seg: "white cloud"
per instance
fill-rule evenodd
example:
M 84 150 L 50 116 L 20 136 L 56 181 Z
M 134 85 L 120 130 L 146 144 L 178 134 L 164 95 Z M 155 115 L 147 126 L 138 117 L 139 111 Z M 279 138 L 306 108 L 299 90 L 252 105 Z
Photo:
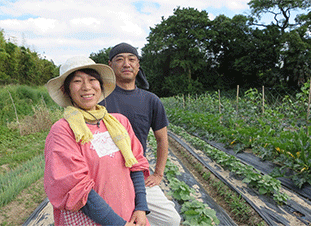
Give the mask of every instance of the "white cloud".
M 61 23 L 61 22 L 54 19 L 40 18 L 30 18 L 26 20 L 10 19 L 4 20 L 0 20 L 0 27 L 6 31 L 8 31 L 12 30 L 18 32 L 25 32 L 34 33 L 37 35 L 45 35 L 57 32 L 60 32 L 66 28 L 65 24 Z

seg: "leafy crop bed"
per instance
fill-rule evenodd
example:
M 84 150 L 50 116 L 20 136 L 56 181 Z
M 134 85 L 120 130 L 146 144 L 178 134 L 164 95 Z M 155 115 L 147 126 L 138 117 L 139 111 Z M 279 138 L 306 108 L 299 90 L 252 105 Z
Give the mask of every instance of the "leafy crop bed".
M 174 126 L 170 126 L 170 129 L 182 136 L 185 140 L 203 151 L 196 150 L 187 145 L 187 144 L 174 134 L 170 132 L 170 136 L 177 140 L 189 151 L 189 154 L 193 155 L 207 168 L 212 172 L 233 190 L 241 195 L 262 217 L 269 225 L 275 225 L 279 223 L 283 225 L 309 225 L 311 222 L 311 202 L 280 186 L 280 183 L 250 166 L 245 165 L 233 156 L 228 156 L 223 152 L 212 147 L 210 145 L 196 137 L 189 135 L 182 129 Z M 286 200 L 280 201 L 276 199 L 272 199 L 273 194 L 276 194 L 281 193 L 286 196 Z
M 176 133 L 182 133 L 185 139 L 198 149 L 202 150 L 209 160 L 205 162 L 201 159 L 203 165 L 210 168 L 215 162 L 224 170 L 228 170 L 231 176 L 223 179 L 231 188 L 242 195 L 246 192 L 266 203 L 269 207 L 259 208 L 257 210 L 269 225 L 280 223 L 287 225 L 311 225 L 311 206 L 310 202 L 311 196 L 311 151 L 309 131 L 309 119 L 306 95 L 304 90 L 293 99 L 285 96 L 278 104 L 274 103 L 273 108 L 268 105 L 262 105 L 262 95 L 254 88 L 245 93 L 243 98 L 219 98 L 218 93 L 192 97 L 176 97 L 166 98 L 162 100 L 165 106 L 171 124 L 170 129 Z M 247 187 L 236 188 L 229 182 L 234 179 L 242 182 Z M 245 199 L 256 209 L 256 203 L 246 195 Z M 212 148 L 211 144 L 219 149 Z
M 220 98 L 215 94 L 207 94 L 193 98 L 190 97 L 186 98 L 176 97 L 166 98 L 162 100 L 165 106 L 170 122 L 185 129 L 189 132 L 197 135 L 206 140 L 214 141 L 232 147 L 236 153 L 250 151 L 255 154 L 263 160 L 270 160 L 279 165 L 273 172 L 275 177 L 288 177 L 299 189 L 306 185 L 311 185 L 311 140 L 309 134 L 311 130 L 309 123 L 306 94 L 303 92 L 293 100 L 285 96 L 279 104 L 272 107 L 268 105 L 261 106 L 261 94 L 254 90 L 249 90 L 239 102 L 234 99 L 224 98 Z M 292 173 L 288 174 L 287 168 Z

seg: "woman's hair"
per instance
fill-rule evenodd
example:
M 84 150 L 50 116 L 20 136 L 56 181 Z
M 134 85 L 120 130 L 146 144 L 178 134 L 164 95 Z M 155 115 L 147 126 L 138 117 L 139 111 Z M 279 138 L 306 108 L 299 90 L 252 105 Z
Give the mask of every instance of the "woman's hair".
M 70 83 L 74 76 L 75 72 L 79 71 L 87 74 L 95 78 L 99 81 L 102 92 L 103 90 L 103 81 L 100 76 L 98 72 L 96 70 L 92 69 L 82 69 L 75 71 L 68 75 L 64 82 L 62 89 L 64 93 L 68 95 L 70 98 L 70 92 L 69 87 Z

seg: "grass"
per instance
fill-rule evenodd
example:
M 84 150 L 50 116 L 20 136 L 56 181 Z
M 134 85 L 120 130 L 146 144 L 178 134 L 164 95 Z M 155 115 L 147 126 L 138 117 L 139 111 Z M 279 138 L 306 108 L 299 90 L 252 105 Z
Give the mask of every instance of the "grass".
M 42 87 L 12 86 L 7 86 L 0 90 L 0 96 L 1 98 L 0 103 L 0 209 L 0 225 L 20 225 L 28 218 L 31 213 L 43 200 L 46 197 L 43 186 L 43 179 L 45 162 L 44 161 L 44 150 L 45 140 L 51 125 L 61 117 L 62 113 L 62 109 L 58 108 L 48 95 L 47 90 Z
M 18 166 L 13 170 L 11 170 L 6 173 L 0 175 L 0 208 L 7 204 L 11 201 L 23 190 L 42 177 L 44 172 L 44 159 L 43 155 L 39 155 L 28 161 Z
M 43 185 L 43 177 L 19 193 L 17 197 L 9 203 L 3 207 L 1 207 L 0 216 L 0 226 L 11 226 L 22 225 L 29 217 L 33 212 L 42 202 L 46 197 Z
M 24 162 L 28 161 L 37 156 L 43 154 L 44 146 L 46 137 L 48 132 L 40 132 L 32 134 L 25 136 L 20 136 L 17 131 L 9 131 L 10 134 L 6 136 L 2 135 L 0 143 L 0 166 L 6 166 L 1 169 L 0 167 L 0 172 L 4 173 L 8 169 L 13 169 Z

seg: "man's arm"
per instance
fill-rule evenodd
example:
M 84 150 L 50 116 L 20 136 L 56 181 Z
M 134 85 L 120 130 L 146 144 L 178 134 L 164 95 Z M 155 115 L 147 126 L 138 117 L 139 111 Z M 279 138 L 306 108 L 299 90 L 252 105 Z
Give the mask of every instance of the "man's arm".
M 154 174 L 148 177 L 145 182 L 146 186 L 151 187 L 156 186 L 154 185 L 159 185 L 163 177 L 168 154 L 168 142 L 167 127 L 165 127 L 161 129 L 153 132 L 157 142 L 157 155 L 156 166 Z

